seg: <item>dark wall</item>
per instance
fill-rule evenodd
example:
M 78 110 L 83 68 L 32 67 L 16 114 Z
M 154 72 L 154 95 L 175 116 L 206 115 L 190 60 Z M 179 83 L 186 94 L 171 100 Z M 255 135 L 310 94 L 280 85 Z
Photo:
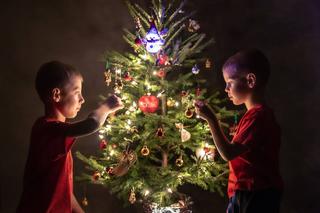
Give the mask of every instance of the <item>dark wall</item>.
M 319 101 L 320 89 L 319 84 L 320 26 L 319 22 L 320 6 L 317 0 L 290 0 L 276 1 L 249 0 L 245 1 L 229 0 L 230 1 L 215 0 L 211 1 L 199 0 L 197 2 L 189 1 L 188 7 L 198 11 L 196 16 L 200 23 L 202 31 L 215 38 L 216 44 L 207 51 L 212 56 L 214 64 L 214 72 L 207 74 L 212 87 L 216 85 L 222 89 L 224 84 L 220 71 L 221 65 L 226 58 L 241 48 L 256 47 L 262 49 L 270 59 L 272 64 L 272 73 L 267 93 L 269 102 L 274 108 L 283 130 L 283 142 L 281 152 L 281 169 L 286 185 L 282 207 L 282 213 L 319 212 L 320 208 L 317 202 L 320 186 L 318 182 L 320 175 L 319 126 Z M 3 119 L 1 123 L 1 199 L 0 212 L 14 212 L 21 192 L 23 171 L 28 148 L 30 128 L 34 120 L 43 113 L 41 104 L 34 90 L 33 85 L 36 71 L 42 63 L 55 59 L 64 61 L 77 67 L 84 75 L 84 93 L 86 102 L 77 119 L 84 118 L 96 105 L 99 100 L 98 94 L 107 94 L 102 75 L 103 64 L 98 60 L 105 50 L 125 51 L 127 47 L 122 38 L 122 28 L 134 28 L 133 23 L 127 12 L 125 5 L 122 1 L 92 0 L 21 1 L 13 0 L 1 3 L 0 11 L 1 37 L 0 41 L 1 53 L 1 73 L 0 77 L 1 95 L 1 112 Z M 137 208 L 122 208 L 121 203 L 104 188 L 96 186 L 88 186 L 87 193 L 90 202 L 88 212 L 96 213 L 103 212 L 138 212 Z M 226 199 L 192 187 L 187 188 L 196 200 L 196 212 L 224 212 Z M 82 139 L 73 147 L 73 151 L 79 150 L 84 153 L 94 153 L 98 146 L 97 136 L 93 135 Z M 75 183 L 75 191 L 80 201 L 83 195 L 83 186 Z M 75 173 L 80 174 L 83 165 L 75 159 Z M 139 2 L 146 4 L 147 0 Z

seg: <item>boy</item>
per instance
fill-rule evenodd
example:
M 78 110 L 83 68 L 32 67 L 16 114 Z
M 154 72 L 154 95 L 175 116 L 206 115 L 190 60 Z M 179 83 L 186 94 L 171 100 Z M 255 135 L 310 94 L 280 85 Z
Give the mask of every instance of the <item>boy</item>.
M 274 213 L 279 212 L 281 195 L 283 184 L 279 171 L 279 161 L 278 157 L 281 137 L 281 132 L 272 110 L 266 104 L 264 98 L 264 92 L 268 79 L 270 71 L 270 66 L 268 60 L 263 53 L 257 50 L 246 50 L 239 52 L 228 59 L 223 66 L 223 76 L 226 83 L 225 91 L 234 105 L 238 105 L 245 104 L 247 111 L 242 118 L 239 123 L 236 133 L 231 142 L 227 139 L 220 127 L 219 122 L 211 108 L 201 102 L 195 102 L 196 111 L 200 117 L 208 122 L 217 149 L 224 160 L 228 161 L 230 170 L 228 185 L 228 195 L 230 199 L 227 211 L 227 213 Z
M 52 61 L 41 66 L 37 74 L 35 84 L 37 92 L 45 107 L 45 115 L 37 120 L 33 126 L 31 134 L 31 139 L 24 177 L 23 193 L 18 207 L 17 212 L 26 213 L 82 213 L 84 212 L 78 203 L 73 193 L 73 164 L 71 152 L 71 148 L 77 137 L 90 134 L 96 131 L 105 121 L 108 114 L 117 111 L 123 107 L 119 98 L 115 96 L 111 96 L 99 107 L 89 115 L 87 119 L 76 123 L 67 123 L 65 118 L 74 118 L 77 114 L 84 102 L 81 92 L 82 90 L 82 76 L 72 66 L 56 61 Z

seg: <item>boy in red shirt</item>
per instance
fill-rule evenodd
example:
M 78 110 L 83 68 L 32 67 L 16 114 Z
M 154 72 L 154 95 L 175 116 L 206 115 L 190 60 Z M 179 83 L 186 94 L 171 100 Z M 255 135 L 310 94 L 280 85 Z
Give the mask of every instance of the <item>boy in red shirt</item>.
M 268 79 L 270 71 L 270 67 L 269 62 L 262 52 L 255 50 L 247 50 L 239 52 L 228 59 L 223 66 L 223 76 L 226 83 L 225 90 L 233 104 L 238 105 L 245 104 L 247 111 L 240 121 L 233 139 L 229 141 L 221 129 L 219 122 L 212 109 L 204 103 L 200 102 L 195 102 L 196 111 L 200 117 L 208 122 L 214 142 L 218 151 L 224 160 L 228 161 L 230 170 L 228 186 L 228 195 L 230 199 L 229 204 L 227 209 L 227 213 L 279 213 L 281 196 L 283 184 L 279 171 L 279 160 L 278 156 L 279 152 L 281 136 L 281 131 L 273 112 L 266 104 L 264 97 L 264 92 Z
M 67 123 L 65 118 L 74 118 L 77 114 L 84 102 L 82 95 L 82 76 L 76 69 L 69 65 L 57 61 L 53 61 L 42 65 L 37 74 L 36 81 L 36 89 L 45 106 L 45 115 L 41 117 L 34 123 L 31 134 L 31 139 L 24 177 L 23 192 L 17 211 L 19 213 L 82 213 L 84 212 L 78 203 L 73 193 L 73 164 L 71 152 L 71 148 L 77 137 L 90 134 L 96 131 L 105 121 L 108 114 L 115 112 L 123 107 L 120 99 L 115 96 L 111 96 L 84 120 L 76 123 Z

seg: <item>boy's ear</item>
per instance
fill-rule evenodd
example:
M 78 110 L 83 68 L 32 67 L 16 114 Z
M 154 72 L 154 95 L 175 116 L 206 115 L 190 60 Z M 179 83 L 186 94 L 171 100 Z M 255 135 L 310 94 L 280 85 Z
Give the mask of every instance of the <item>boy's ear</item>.
M 51 96 L 53 101 L 55 102 L 59 102 L 61 98 L 61 90 L 59 88 L 56 88 L 52 89 L 52 96 Z
M 253 73 L 248 73 L 246 77 L 247 79 L 247 83 L 249 88 L 254 88 L 256 85 L 256 75 Z

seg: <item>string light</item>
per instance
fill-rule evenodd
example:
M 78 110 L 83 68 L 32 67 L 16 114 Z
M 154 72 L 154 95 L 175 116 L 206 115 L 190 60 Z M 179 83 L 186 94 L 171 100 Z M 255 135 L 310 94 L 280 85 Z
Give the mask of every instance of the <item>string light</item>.
M 170 193 L 174 193 L 173 192 L 171 188 L 169 188 L 166 190 Z
M 99 138 L 102 139 L 104 138 L 104 136 L 99 134 Z
M 145 190 L 144 195 L 145 196 L 149 195 L 150 193 L 150 191 L 149 190 Z

